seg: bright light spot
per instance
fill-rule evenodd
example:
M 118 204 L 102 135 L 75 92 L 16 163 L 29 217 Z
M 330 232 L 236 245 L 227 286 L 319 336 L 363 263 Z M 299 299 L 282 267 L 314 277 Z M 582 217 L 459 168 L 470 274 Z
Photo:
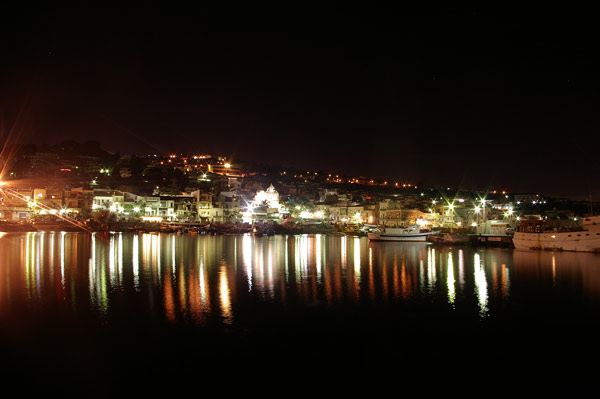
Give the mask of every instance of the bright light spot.
M 311 218 L 312 216 L 310 212 L 306 211 L 302 211 L 300 214 L 300 217 L 303 218 Z
M 134 212 L 140 212 L 140 207 L 137 206 L 133 208 Z
M 117 206 L 113 205 L 109 207 L 109 210 L 113 212 L 115 212 L 117 208 L 115 207 Z
M 225 163 L 224 166 L 226 168 L 230 168 L 231 166 L 231 164 L 227 163 Z

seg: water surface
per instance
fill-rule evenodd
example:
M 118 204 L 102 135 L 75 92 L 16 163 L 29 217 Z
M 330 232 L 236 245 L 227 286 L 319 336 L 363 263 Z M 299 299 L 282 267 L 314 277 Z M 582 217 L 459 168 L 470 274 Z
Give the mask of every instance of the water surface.
M 5 379 L 28 382 L 39 388 L 105 393 L 134 387 L 151 391 L 168 385 L 169 390 L 198 383 L 236 385 L 260 381 L 296 383 L 310 375 L 389 379 L 396 375 L 426 370 L 449 370 L 460 365 L 495 370 L 528 362 L 562 371 L 580 364 L 584 353 L 597 355 L 600 308 L 600 255 L 585 253 L 517 251 L 510 249 L 463 246 L 436 246 L 424 243 L 375 243 L 359 237 L 316 235 L 257 237 L 246 235 L 197 236 L 166 234 L 36 232 L 32 233 L 0 233 L 0 348 L 4 354 Z

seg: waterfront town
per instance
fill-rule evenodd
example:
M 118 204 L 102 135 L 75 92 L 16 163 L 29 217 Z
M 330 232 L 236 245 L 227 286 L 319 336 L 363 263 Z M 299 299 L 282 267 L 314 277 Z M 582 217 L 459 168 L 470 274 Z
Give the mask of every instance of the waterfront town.
M 416 182 L 394 181 L 362 176 L 346 176 L 320 171 L 252 163 L 210 154 L 139 155 L 111 153 L 103 150 L 99 142 L 80 143 L 70 141 L 52 145 L 24 145 L 10 152 L 12 156 L 1 159 L 2 175 L 0 190 L 0 231 L 28 231 L 62 229 L 97 231 L 174 231 L 194 233 L 219 232 L 249 232 L 257 234 L 328 232 L 340 234 L 364 234 L 369 229 L 377 226 L 396 227 L 418 225 L 421 229 L 497 236 L 510 235 L 522 220 L 543 219 L 558 224 L 576 223 L 578 218 L 592 213 L 595 205 L 591 201 L 580 202 L 562 198 L 548 198 L 542 193 L 514 193 L 502 187 L 488 188 L 482 191 L 452 187 L 429 187 Z

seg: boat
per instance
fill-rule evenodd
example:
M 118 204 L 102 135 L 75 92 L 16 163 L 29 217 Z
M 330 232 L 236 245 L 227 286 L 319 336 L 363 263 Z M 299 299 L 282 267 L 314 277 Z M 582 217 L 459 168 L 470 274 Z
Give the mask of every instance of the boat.
M 600 252 L 600 216 L 584 217 L 580 228 L 546 228 L 544 221 L 528 221 L 521 224 L 515 232 L 513 238 L 514 249 L 537 250 L 577 251 L 582 252 Z
M 442 244 L 467 244 L 471 242 L 471 238 L 468 235 L 456 233 L 449 233 L 445 234 L 441 234 L 431 235 L 427 237 L 427 240 L 433 243 Z
M 367 233 L 369 240 L 374 241 L 420 241 L 422 242 L 427 241 L 427 237 L 433 234 L 438 234 L 439 231 L 422 230 L 419 226 L 415 225 L 413 226 L 394 228 L 384 227 L 383 230 L 379 229 Z

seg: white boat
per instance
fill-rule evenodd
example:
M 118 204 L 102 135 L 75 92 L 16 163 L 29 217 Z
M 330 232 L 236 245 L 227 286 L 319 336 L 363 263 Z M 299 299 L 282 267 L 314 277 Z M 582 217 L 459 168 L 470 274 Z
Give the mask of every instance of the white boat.
M 384 228 L 383 231 L 367 233 L 369 240 L 376 241 L 426 241 L 428 236 L 434 234 L 438 234 L 438 231 L 421 231 L 420 227 L 415 225 L 416 226 L 412 226 L 397 228 Z
M 544 230 L 541 224 L 531 225 L 524 227 L 522 226 L 514 233 L 513 242 L 515 249 L 538 250 L 557 250 L 568 251 L 591 252 L 600 252 L 600 216 L 583 218 L 581 229 L 576 229 L 566 230 L 562 229 Z

